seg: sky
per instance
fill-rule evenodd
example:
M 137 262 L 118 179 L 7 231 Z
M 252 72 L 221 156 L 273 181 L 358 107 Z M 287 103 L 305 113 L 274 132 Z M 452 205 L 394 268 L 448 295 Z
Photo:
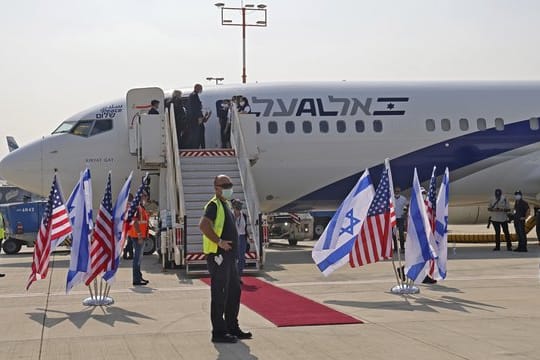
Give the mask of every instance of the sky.
M 0 120 L 0 158 L 7 154 L 6 135 L 14 136 L 21 145 L 48 134 L 69 116 L 99 103 L 124 97 L 127 90 L 134 87 L 157 86 L 167 89 L 192 86 L 196 82 L 212 87 L 205 77 L 225 77 L 224 84 L 241 83 L 242 51 L 241 28 L 221 25 L 220 10 L 207 0 L 24 0 L 12 1 L 0 0 L 5 3 L 0 14 L 0 104 L 3 116 Z M 270 0 L 265 2 L 268 13 L 268 26 L 264 28 L 247 28 L 247 83 L 259 82 L 335 80 L 361 81 L 452 80 L 540 80 L 540 49 L 537 45 L 540 0 L 333 0 Z M 240 0 L 225 0 L 226 6 L 240 6 Z M 248 12 L 247 21 L 257 21 L 256 14 Z

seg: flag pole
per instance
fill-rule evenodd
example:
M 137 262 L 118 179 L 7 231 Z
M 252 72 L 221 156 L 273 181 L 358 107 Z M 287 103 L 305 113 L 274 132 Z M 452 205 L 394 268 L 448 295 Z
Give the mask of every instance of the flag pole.
M 390 201 L 394 201 L 394 191 L 393 180 L 390 165 L 389 158 L 386 158 L 384 164 L 385 162 L 385 167 L 388 171 L 389 182 L 390 194 Z M 398 287 L 402 287 L 402 283 L 400 278 L 396 267 L 395 262 L 394 256 L 393 255 L 391 260 Z M 399 268 L 401 268 L 401 262 L 399 253 L 399 249 L 393 249 L 393 241 L 391 242 L 392 250 L 392 251 L 396 250 L 399 262 Z M 395 235 L 395 227 L 393 227 L 392 231 Z

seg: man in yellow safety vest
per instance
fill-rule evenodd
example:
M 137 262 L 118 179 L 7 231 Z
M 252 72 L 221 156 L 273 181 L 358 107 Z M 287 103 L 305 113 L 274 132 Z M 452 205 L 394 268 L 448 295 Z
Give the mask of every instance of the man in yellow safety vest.
M 211 279 L 211 310 L 212 334 L 212 343 L 235 343 L 239 339 L 250 339 L 252 336 L 251 332 L 245 332 L 240 329 L 238 319 L 241 291 L 240 280 L 237 269 L 237 259 L 238 235 L 233 215 L 228 202 L 232 197 L 233 192 L 231 179 L 226 175 L 217 175 L 214 180 L 215 196 L 205 205 L 204 214 L 200 221 L 199 226 L 203 234 L 203 250 L 207 257 L 207 264 Z

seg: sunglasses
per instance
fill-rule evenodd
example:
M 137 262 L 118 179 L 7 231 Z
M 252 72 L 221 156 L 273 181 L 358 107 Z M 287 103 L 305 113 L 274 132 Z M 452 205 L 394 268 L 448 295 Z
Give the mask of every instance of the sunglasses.
M 232 183 L 227 183 L 223 184 L 218 184 L 215 186 L 220 187 L 224 189 L 230 189 L 234 186 L 233 185 Z

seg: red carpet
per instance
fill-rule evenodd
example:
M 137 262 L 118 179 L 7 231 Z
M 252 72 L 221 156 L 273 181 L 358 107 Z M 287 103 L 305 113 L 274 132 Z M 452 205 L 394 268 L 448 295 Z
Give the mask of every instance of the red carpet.
M 362 323 L 362 321 L 332 309 L 326 306 L 294 293 L 275 286 L 265 281 L 252 277 L 242 277 L 243 283 L 241 301 L 244 305 L 256 312 L 279 327 L 294 326 L 321 325 L 344 324 L 353 324 Z M 202 278 L 201 280 L 209 285 L 210 283 L 210 278 Z

